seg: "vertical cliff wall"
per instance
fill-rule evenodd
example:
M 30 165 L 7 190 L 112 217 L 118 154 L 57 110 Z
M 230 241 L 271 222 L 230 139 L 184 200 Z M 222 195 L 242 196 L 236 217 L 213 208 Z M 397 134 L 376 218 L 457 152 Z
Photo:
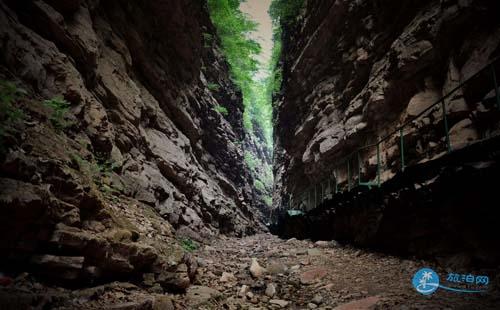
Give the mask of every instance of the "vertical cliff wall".
M 112 279 L 152 271 L 164 288 L 185 288 L 196 269 L 192 261 L 184 256 L 173 236 L 198 240 L 219 233 L 242 235 L 262 230 L 259 211 L 252 206 L 252 179 L 244 166 L 243 151 L 242 97 L 229 78 L 228 67 L 218 46 L 218 39 L 203 2 L 172 0 L 130 2 L 114 1 L 1 1 L 0 6 L 0 72 L 2 83 L 2 156 L 0 185 L 0 219 L 2 264 L 43 271 L 54 277 L 69 281 Z M 228 109 L 226 116 L 217 109 L 220 104 Z
M 498 3 L 489 1 L 340 1 L 306 1 L 300 17 L 283 31 L 283 82 L 280 95 L 275 99 L 275 206 L 287 206 L 292 196 L 297 204 L 301 193 L 335 173 L 340 186 L 347 187 L 347 167 L 333 171 L 343 157 L 360 147 L 377 141 L 424 110 L 500 55 L 500 24 L 494 13 L 499 11 Z M 483 105 L 483 101 L 495 97 L 492 79 L 483 75 L 474 85 L 461 89 L 446 99 L 451 143 L 455 149 L 483 137 L 474 120 L 474 112 L 492 109 Z M 445 135 L 441 112 L 438 107 L 427 116 L 405 129 L 404 135 L 406 147 L 419 160 L 429 160 L 445 151 Z M 391 178 L 401 167 L 398 134 L 381 144 L 382 182 Z M 375 147 L 360 154 L 361 170 L 366 182 L 375 177 L 377 160 Z M 359 169 L 353 164 L 350 169 Z

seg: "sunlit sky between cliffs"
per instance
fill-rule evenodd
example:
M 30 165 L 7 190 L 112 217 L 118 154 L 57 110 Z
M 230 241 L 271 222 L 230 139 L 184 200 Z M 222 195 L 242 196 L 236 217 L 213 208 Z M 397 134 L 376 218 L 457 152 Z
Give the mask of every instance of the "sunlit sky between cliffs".
M 240 6 L 241 11 L 249 15 L 250 19 L 258 23 L 257 31 L 250 34 L 250 38 L 256 41 L 261 45 L 262 49 L 261 53 L 257 58 L 261 63 L 263 67 L 258 74 L 256 78 L 263 78 L 267 72 L 268 64 L 271 57 L 273 42 L 272 40 L 273 34 L 272 20 L 268 13 L 269 8 L 272 0 L 248 0 L 241 3 Z

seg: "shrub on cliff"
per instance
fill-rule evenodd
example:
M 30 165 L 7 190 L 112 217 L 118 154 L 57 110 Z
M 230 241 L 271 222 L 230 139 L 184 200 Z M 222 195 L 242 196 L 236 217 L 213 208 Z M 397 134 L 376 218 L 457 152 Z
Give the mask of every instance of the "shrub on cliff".
M 24 113 L 20 109 L 15 106 L 15 102 L 25 95 L 26 91 L 17 87 L 14 83 L 6 81 L 0 81 L 0 158 L 4 155 L 7 150 L 7 139 L 16 134 L 15 124 L 23 119 Z

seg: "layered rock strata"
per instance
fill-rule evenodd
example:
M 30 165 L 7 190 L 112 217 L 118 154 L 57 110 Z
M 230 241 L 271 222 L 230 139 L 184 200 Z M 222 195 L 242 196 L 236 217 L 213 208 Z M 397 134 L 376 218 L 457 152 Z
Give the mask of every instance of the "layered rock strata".
M 275 179 L 274 206 L 290 207 L 289 201 L 294 201 L 293 207 L 301 207 L 299 196 L 306 191 L 335 176 L 341 188 L 347 188 L 348 170 L 344 157 L 360 147 L 376 142 L 412 119 L 498 57 L 500 44 L 500 26 L 495 14 L 499 9 L 498 3 L 486 1 L 399 1 L 390 3 L 373 1 L 308 1 L 297 20 L 283 30 L 283 82 L 280 95 L 275 99 L 275 150 L 274 167 Z M 459 89 L 445 99 L 448 123 L 444 124 L 441 107 L 437 106 L 405 128 L 403 133 L 407 166 L 440 156 L 446 152 L 445 125 L 447 125 L 452 149 L 458 149 L 498 131 L 498 125 L 484 126 L 479 119 L 495 109 L 495 95 L 492 76 L 485 73 L 477 78 L 475 82 Z M 380 144 L 381 182 L 386 181 L 402 170 L 400 141 L 398 132 Z M 350 164 L 353 182 L 360 168 L 363 182 L 375 181 L 377 176 L 377 155 L 376 146 L 361 152 L 359 168 L 355 157 Z
M 9 111 L 18 116 L 1 115 L 6 121 L 2 126 L 2 152 L 0 168 L 0 219 L 2 263 L 9 270 L 29 270 L 71 285 L 132 278 L 141 283 L 142 276 L 166 289 L 183 290 L 192 280 L 197 266 L 176 239 L 199 240 L 221 233 L 240 236 L 262 230 L 259 211 L 252 206 L 252 178 L 245 170 L 241 140 L 245 140 L 242 118 L 243 108 L 241 94 L 230 80 L 228 67 L 218 46 L 218 40 L 204 4 L 198 1 L 163 0 L 124 3 L 120 1 L 1 1 L 0 6 L 0 72 L 2 83 L 2 103 L 9 101 Z M 227 116 L 218 112 L 218 104 L 229 110 Z M 15 93 L 16 100 L 7 99 L 7 91 Z

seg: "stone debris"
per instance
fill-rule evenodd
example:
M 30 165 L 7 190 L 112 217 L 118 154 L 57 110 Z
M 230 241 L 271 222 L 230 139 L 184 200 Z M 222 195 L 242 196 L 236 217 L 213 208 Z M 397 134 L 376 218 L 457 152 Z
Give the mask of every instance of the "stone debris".
M 323 301 L 323 297 L 321 295 L 317 294 L 313 297 L 312 302 L 313 303 L 317 305 L 320 305 L 322 302 Z
M 274 284 L 273 283 L 269 283 L 266 288 L 265 292 L 266 296 L 273 298 L 276 293 L 276 288 Z
M 222 275 L 219 280 L 221 282 L 233 282 L 237 280 L 235 276 L 232 273 L 224 272 L 223 271 Z
M 238 296 L 243 297 L 245 297 L 247 293 L 248 293 L 250 288 L 246 285 L 242 285 L 242 286 L 238 294 Z
M 314 248 L 307 250 L 307 254 L 310 256 L 318 256 L 322 254 L 321 250 Z
M 332 243 L 328 241 L 318 241 L 314 243 L 315 246 L 321 248 L 327 248 L 332 247 Z
M 208 245 L 213 249 L 207 252 L 203 246 L 191 254 L 193 261 L 210 261 L 210 264 L 200 264 L 191 286 L 187 287 L 185 293 L 171 294 L 163 288 L 174 284 L 178 287 L 184 286 L 183 277 L 188 277 L 188 267 L 179 263 L 174 269 L 184 276 L 166 270 L 147 273 L 136 284 L 126 283 L 115 283 L 72 291 L 61 288 L 51 288 L 34 281 L 31 274 L 23 274 L 13 278 L 12 283 L 6 287 L 0 286 L 0 301 L 7 296 L 6 291 L 14 286 L 23 292 L 32 292 L 18 308 L 25 309 L 41 296 L 52 296 L 50 300 L 57 300 L 57 304 L 48 305 L 44 308 L 79 309 L 154 309 L 189 309 L 211 310 L 228 309 L 232 310 L 245 309 L 338 309 L 342 310 L 410 308 L 423 309 L 446 308 L 448 304 L 458 303 L 469 309 L 482 308 L 495 310 L 497 280 L 491 279 L 492 294 L 483 296 L 479 299 L 467 299 L 466 295 L 433 294 L 432 299 L 422 298 L 409 284 L 415 271 L 422 267 L 430 267 L 442 273 L 447 272 L 429 262 L 404 259 L 348 247 L 323 248 L 317 256 L 303 255 L 303 250 L 318 247 L 313 242 L 297 240 L 290 243 L 266 233 L 243 238 L 215 238 Z M 43 256 L 43 261 L 58 267 L 79 267 L 79 260 Z M 264 269 L 261 264 L 269 270 L 256 277 L 249 271 L 248 262 L 254 262 L 260 271 Z M 289 252 L 288 256 L 282 257 L 281 252 Z
M 289 303 L 288 301 L 276 299 L 273 299 L 268 302 L 271 304 L 272 304 L 280 306 L 281 308 L 285 308 Z
M 216 299 L 222 296 L 220 292 L 212 288 L 204 286 L 191 286 L 187 291 L 186 295 L 186 299 L 189 305 L 193 306 L 193 307 L 202 305 L 208 302 Z
M 258 278 L 262 276 L 266 271 L 265 268 L 261 267 L 258 262 L 256 258 L 252 258 L 251 264 L 249 269 L 251 274 L 254 278 Z
M 0 301 L 12 295 L 10 290 L 15 286 L 21 292 L 31 292 L 18 300 L 19 309 L 29 308 L 31 304 L 42 305 L 46 308 L 77 309 L 144 309 L 149 310 L 178 309 L 262 309 L 338 309 L 343 310 L 408 308 L 413 309 L 444 308 L 456 302 L 468 309 L 496 309 L 496 286 L 492 286 L 492 294 L 485 295 L 480 299 L 467 299 L 466 295 L 435 294 L 431 299 L 421 297 L 409 284 L 414 273 L 422 266 L 430 267 L 442 273 L 446 272 L 429 262 L 402 259 L 346 246 L 333 249 L 323 248 L 318 256 L 303 255 L 303 250 L 318 247 L 313 242 L 297 240 L 289 243 L 267 233 L 239 239 L 235 238 L 217 238 L 208 243 L 213 250 L 207 251 L 202 247 L 191 254 L 193 261 L 211 261 L 211 264 L 200 264 L 192 285 L 188 287 L 188 266 L 179 262 L 173 271 L 159 270 L 144 274 L 136 284 L 116 282 L 99 286 L 71 291 L 63 288 L 49 288 L 35 281 L 31 274 L 23 273 L 11 279 L 9 274 L 0 274 L 0 279 L 9 278 L 6 284 L 0 283 Z M 34 259 L 49 266 L 66 271 L 79 270 L 81 259 L 71 257 L 58 257 L 42 255 Z M 252 261 L 262 269 L 261 264 L 270 270 L 256 277 L 250 272 L 248 266 Z M 172 294 L 164 289 L 175 286 L 185 288 L 185 293 Z M 286 257 L 281 257 L 281 252 L 291 253 Z M 58 302 L 48 304 L 52 299 Z M 44 302 L 42 297 L 49 296 Z
M 368 310 L 373 309 L 380 299 L 378 296 L 371 296 L 373 297 L 369 297 L 362 299 L 353 301 L 339 306 L 334 309 L 336 310 Z
M 300 276 L 300 283 L 303 284 L 311 284 L 316 282 L 324 278 L 328 274 L 329 270 L 325 267 L 316 267 L 303 272 Z

